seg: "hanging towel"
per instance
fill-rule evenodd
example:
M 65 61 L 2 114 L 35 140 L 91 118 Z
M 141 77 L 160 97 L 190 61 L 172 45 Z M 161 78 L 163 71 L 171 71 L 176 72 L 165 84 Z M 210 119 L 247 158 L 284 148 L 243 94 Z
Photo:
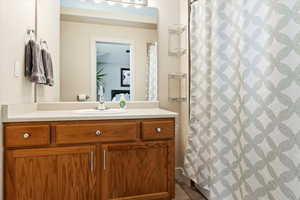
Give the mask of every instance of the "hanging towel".
M 54 86 L 53 71 L 53 65 L 51 55 L 47 50 L 43 49 L 42 50 L 42 57 L 43 65 L 45 70 L 46 84 L 50 86 Z
M 26 46 L 25 49 L 25 74 L 29 79 L 32 82 L 39 84 L 46 84 L 46 81 L 45 72 L 42 60 L 41 49 L 39 44 L 32 40 L 30 40 Z
M 29 40 L 26 45 L 25 48 L 25 77 L 29 77 L 31 76 L 32 68 L 32 47 L 34 42 L 33 40 Z

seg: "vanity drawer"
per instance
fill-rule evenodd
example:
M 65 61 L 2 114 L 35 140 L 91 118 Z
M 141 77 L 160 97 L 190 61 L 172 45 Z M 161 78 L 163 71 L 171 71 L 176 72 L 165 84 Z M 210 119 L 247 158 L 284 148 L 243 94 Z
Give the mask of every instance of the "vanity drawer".
M 29 126 L 6 126 L 5 129 L 5 146 L 8 147 L 17 147 L 34 146 L 49 145 L 50 143 L 50 127 L 47 125 L 31 125 Z
M 136 122 L 118 122 L 104 123 L 100 122 L 100 123 L 79 124 L 75 124 L 55 125 L 55 132 L 56 144 L 62 144 L 83 143 L 103 142 L 126 141 L 133 141 L 137 139 L 139 135 L 139 124 Z
M 145 140 L 166 139 L 170 139 L 174 138 L 175 134 L 175 125 L 174 120 L 159 120 L 157 121 L 148 121 L 142 122 L 142 139 Z

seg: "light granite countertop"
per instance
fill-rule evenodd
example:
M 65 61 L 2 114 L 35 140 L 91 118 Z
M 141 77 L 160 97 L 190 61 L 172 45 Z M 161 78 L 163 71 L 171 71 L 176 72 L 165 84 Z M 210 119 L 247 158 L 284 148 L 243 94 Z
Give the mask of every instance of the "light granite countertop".
M 90 113 L 83 113 L 78 110 L 66 110 L 44 111 L 36 111 L 21 113 L 10 114 L 2 118 L 2 122 L 30 122 L 51 121 L 59 121 L 92 120 L 103 120 L 126 119 L 140 119 L 163 118 L 175 118 L 177 115 L 177 113 L 162 109 L 158 108 L 143 108 L 139 109 L 135 108 L 131 108 L 125 110 L 121 112 L 111 113 L 103 113 L 102 111 Z

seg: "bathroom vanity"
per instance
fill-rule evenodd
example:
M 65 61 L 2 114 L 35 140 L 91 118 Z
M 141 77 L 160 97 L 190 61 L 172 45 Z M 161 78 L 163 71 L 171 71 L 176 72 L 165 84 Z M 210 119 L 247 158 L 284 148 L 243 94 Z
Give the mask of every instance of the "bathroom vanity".
M 7 32 L 20 32 L 10 49 L 24 49 L 24 38 L 27 52 L 10 51 L 7 55 L 13 59 L 6 63 L 15 63 L 13 77 L 11 87 L 11 94 L 3 93 L 9 97 L 6 102 L 32 102 L 32 104 L 16 105 L 3 105 L 0 118 L 1 125 L 3 125 L 4 157 L 4 200 L 171 200 L 174 196 L 175 150 L 175 113 L 160 109 L 158 104 L 169 108 L 167 86 L 165 80 L 159 85 L 158 80 L 167 77 L 168 69 L 159 76 L 160 69 L 158 60 L 159 48 L 158 41 L 166 38 L 160 39 L 158 30 L 159 10 L 146 2 L 130 1 L 119 3 L 112 1 L 82 0 L 42 0 L 29 0 L 24 3 L 7 1 L 7 7 L 18 10 L 15 21 L 25 22 L 19 27 L 8 28 Z M 41 65 L 35 65 L 31 61 L 39 58 L 42 50 L 47 57 Z M 23 68 L 27 69 L 26 77 L 21 76 Z M 120 102 L 129 109 L 120 110 Z M 41 71 L 36 79 L 37 71 Z M 45 80 L 47 84 L 38 80 Z M 167 27 L 163 31 L 168 32 Z
M 161 109 L 129 109 L 128 113 L 102 116 L 94 115 L 83 116 L 71 111 L 55 111 L 43 112 L 39 111 L 8 119 L 4 122 L 5 168 L 5 200 L 106 200 L 110 199 L 119 200 L 171 200 L 174 196 L 174 176 L 175 168 L 174 160 L 175 114 Z

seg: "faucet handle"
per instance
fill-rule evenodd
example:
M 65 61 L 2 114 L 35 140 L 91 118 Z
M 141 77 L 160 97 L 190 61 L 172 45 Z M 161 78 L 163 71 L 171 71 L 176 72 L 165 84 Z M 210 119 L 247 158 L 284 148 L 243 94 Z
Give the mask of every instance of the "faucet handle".
M 106 110 L 105 101 L 99 101 L 99 106 L 98 104 L 97 110 Z

